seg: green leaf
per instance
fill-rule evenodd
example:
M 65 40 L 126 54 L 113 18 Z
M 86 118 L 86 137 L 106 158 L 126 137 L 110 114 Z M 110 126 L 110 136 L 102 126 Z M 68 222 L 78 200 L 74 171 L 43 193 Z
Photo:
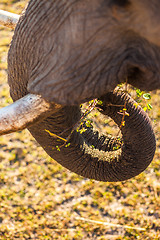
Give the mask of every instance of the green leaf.
M 135 105 L 134 106 L 137 108 L 139 105 L 137 102 L 133 104 Z
M 103 105 L 103 101 L 99 100 L 98 101 L 98 105 Z
M 88 127 L 92 127 L 91 123 L 93 122 L 91 120 L 87 120 L 86 123 L 87 128 Z
M 144 95 L 143 93 L 143 98 L 147 100 L 150 100 L 151 98 L 151 97 L 150 93 L 145 93 Z
M 140 97 L 141 97 L 143 93 L 144 92 L 139 89 L 136 89 L 137 96 Z
M 79 132 L 81 134 L 87 131 L 87 129 L 83 128 L 82 129 L 78 129 L 77 132 Z
M 147 106 L 148 110 L 154 109 L 153 108 L 151 104 L 147 104 Z
M 56 146 L 57 151 L 61 151 L 60 150 L 59 146 Z
M 117 85 L 119 86 L 117 87 L 121 88 L 123 85 L 123 83 L 121 83 Z
M 70 143 L 69 143 L 65 145 L 66 148 L 70 146 L 72 144 Z

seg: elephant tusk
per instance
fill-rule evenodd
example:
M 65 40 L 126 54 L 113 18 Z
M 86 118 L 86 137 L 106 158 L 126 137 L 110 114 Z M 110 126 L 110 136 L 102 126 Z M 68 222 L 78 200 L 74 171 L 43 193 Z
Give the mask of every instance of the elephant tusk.
M 0 109 L 0 135 L 2 135 L 21 130 L 32 125 L 36 122 L 45 118 L 55 111 L 57 109 L 61 107 L 61 105 L 53 104 L 51 104 L 47 102 L 40 96 L 32 94 L 29 94 L 24 97 L 18 100 L 10 105 Z
M 2 25 L 12 29 L 14 29 L 19 19 L 20 15 L 12 13 L 2 10 L 0 10 L 0 25 Z

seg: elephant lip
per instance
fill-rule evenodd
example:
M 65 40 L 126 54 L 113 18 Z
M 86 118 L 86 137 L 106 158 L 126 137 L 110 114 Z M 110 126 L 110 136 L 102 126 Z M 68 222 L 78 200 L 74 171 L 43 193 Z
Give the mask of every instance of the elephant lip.
M 160 88 L 160 76 L 159 78 L 158 74 L 154 74 L 154 70 L 153 72 L 148 69 L 147 69 L 144 71 L 137 67 L 135 67 L 131 69 L 128 72 L 127 82 L 133 86 L 140 89 L 144 91 L 151 91 Z

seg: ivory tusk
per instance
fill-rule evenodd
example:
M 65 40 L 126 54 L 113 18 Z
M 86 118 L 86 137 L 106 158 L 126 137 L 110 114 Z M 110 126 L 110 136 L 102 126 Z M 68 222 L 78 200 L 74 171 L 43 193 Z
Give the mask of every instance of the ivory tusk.
M 19 19 L 20 15 L 12 13 L 2 10 L 0 10 L 0 25 L 2 25 L 12 29 L 14 29 Z
M 55 110 L 61 107 L 61 105 L 55 104 L 51 104 L 47 102 L 40 96 L 32 94 L 29 94 L 24 97 L 18 100 L 10 105 L 0 109 L 0 135 L 2 135 L 21 130 L 32 125 L 36 122 L 42 120 L 53 113 Z

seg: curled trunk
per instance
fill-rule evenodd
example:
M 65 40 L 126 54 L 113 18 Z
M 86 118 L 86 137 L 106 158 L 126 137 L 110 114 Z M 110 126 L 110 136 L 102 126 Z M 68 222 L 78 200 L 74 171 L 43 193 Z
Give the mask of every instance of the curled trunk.
M 113 182 L 126 180 L 139 174 L 147 168 L 154 156 L 156 144 L 155 143 L 155 138 L 150 121 L 146 113 L 138 106 L 135 103 L 128 95 L 117 93 L 108 93 L 102 98 L 103 104 L 99 106 L 101 113 L 109 116 L 115 121 L 118 126 L 120 126 L 122 121 L 122 115 L 118 113 L 124 107 L 117 107 L 117 105 L 123 105 L 126 101 L 126 106 L 129 116 L 125 116 L 125 125 L 121 128 L 122 136 L 122 141 L 121 148 L 114 154 L 109 155 L 108 151 L 112 150 L 109 146 L 110 142 L 106 136 L 100 136 L 94 132 L 92 128 L 87 130 L 87 132 L 81 134 L 76 131 L 73 132 L 69 141 L 70 145 L 66 147 L 63 140 L 55 137 L 55 135 L 59 136 L 62 138 L 67 138 L 71 131 L 72 127 L 80 118 L 80 111 L 79 107 L 63 107 L 55 114 L 29 128 L 30 131 L 35 138 L 48 154 L 59 163 L 68 169 L 84 177 L 101 181 L 108 181 Z M 60 147 L 60 151 L 56 149 L 56 145 Z M 48 133 L 49 132 L 56 134 L 54 135 Z

